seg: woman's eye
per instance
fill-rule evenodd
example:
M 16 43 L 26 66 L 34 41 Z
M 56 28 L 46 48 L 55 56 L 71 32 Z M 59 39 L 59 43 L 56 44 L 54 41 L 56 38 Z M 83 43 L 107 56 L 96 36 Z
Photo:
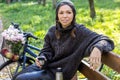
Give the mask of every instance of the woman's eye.
M 57 14 L 67 14 L 65 13 L 70 14 L 73 12 L 67 11 L 65 12 L 60 12 Z
M 63 14 L 63 12 L 59 12 L 59 14 Z
M 66 12 L 69 14 L 71 14 L 71 12 Z

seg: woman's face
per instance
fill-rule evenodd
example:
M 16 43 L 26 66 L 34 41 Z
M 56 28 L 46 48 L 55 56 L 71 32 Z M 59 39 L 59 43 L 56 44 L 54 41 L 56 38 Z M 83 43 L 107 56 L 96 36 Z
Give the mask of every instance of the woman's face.
M 61 24 L 63 28 L 67 28 L 67 25 L 68 27 L 71 23 L 73 19 L 73 12 L 70 6 L 66 5 L 64 5 L 60 7 L 58 11 L 58 19 Z

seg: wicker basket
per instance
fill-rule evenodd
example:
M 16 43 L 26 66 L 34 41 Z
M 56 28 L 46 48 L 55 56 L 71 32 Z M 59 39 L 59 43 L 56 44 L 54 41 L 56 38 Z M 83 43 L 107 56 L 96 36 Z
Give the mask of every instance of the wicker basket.
M 1 51 L 0 52 L 2 55 L 3 56 L 6 58 L 10 59 L 14 61 L 18 60 L 19 59 L 20 51 L 21 48 L 23 47 L 19 48 L 19 51 L 16 53 L 13 52 L 11 48 L 13 46 L 9 44 L 8 45 L 5 39 L 3 39 L 1 47 Z M 21 44 L 21 46 L 22 46 L 22 45 Z

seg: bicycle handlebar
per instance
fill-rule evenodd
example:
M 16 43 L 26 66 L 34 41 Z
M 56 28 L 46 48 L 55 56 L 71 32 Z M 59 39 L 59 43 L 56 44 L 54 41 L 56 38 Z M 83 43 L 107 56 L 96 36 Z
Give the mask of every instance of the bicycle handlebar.
M 29 32 L 23 32 L 25 38 L 26 36 L 27 39 L 31 37 L 32 38 L 37 40 L 38 38 L 31 33 Z M 19 30 L 21 31 L 19 32 L 22 32 L 20 28 L 19 29 L 19 24 L 12 22 L 11 23 L 14 27 L 15 28 Z
M 19 24 L 17 23 L 11 22 L 11 23 L 14 27 L 15 28 L 21 31 L 20 27 L 19 29 Z
M 24 37 L 29 38 L 30 37 L 37 40 L 38 38 L 31 33 L 29 32 L 24 32 L 23 35 L 24 33 Z

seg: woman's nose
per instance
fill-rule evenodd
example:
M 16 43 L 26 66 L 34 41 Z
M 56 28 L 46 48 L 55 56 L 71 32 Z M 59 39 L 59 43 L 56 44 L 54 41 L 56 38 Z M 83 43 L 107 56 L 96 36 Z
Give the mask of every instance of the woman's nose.
M 67 17 L 67 14 L 65 13 L 64 12 L 63 17 Z

